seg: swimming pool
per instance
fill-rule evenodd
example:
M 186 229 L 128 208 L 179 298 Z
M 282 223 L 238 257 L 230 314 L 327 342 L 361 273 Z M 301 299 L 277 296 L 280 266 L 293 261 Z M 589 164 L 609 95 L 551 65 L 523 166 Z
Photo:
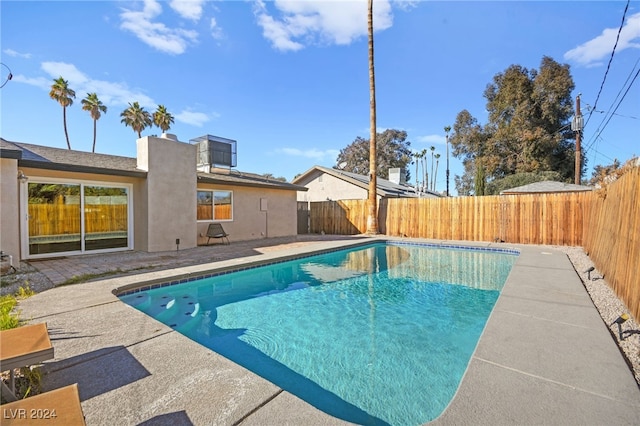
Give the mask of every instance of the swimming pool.
M 121 296 L 123 301 L 152 316 L 190 338 L 241 365 L 331 415 L 358 424 L 416 425 L 432 420 L 444 410 L 456 391 L 488 317 L 516 258 L 515 252 L 431 247 L 399 243 L 379 243 L 299 259 Z

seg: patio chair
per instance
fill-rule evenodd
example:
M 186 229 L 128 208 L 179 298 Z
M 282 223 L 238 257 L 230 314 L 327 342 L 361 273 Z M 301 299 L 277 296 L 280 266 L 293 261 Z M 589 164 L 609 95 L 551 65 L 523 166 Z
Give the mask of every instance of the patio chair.
M 80 402 L 78 387 L 77 383 L 57 389 L 16 401 L 1 405 L 3 416 L 2 426 L 17 425 L 30 425 L 41 424 L 49 426 L 59 425 L 68 426 L 86 426 L 84 415 Z
M 54 357 L 54 350 L 51 344 L 47 328 L 46 323 L 37 323 L 39 324 L 28 325 L 12 329 L 0 331 L 0 371 L 10 371 L 10 387 L 6 385 L 3 381 L 0 381 L 2 396 L 8 401 L 14 401 L 17 399 L 15 393 L 15 383 L 14 370 L 19 368 L 32 366 Z
M 231 244 L 230 243 L 228 238 L 229 234 L 225 232 L 221 224 L 219 223 L 212 223 L 208 225 L 207 235 L 208 239 L 206 244 L 208 245 L 211 238 L 218 238 L 222 239 L 223 244 L 226 238 L 227 244 Z

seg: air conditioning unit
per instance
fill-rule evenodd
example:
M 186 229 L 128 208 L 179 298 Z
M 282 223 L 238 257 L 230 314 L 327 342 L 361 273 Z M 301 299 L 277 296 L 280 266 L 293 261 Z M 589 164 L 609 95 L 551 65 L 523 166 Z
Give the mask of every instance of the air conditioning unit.
M 205 135 L 200 137 L 192 139 L 188 142 L 197 146 L 197 170 L 209 173 L 212 168 L 220 167 L 221 168 L 229 168 L 236 167 L 237 161 L 236 141 L 230 139 L 209 135 Z

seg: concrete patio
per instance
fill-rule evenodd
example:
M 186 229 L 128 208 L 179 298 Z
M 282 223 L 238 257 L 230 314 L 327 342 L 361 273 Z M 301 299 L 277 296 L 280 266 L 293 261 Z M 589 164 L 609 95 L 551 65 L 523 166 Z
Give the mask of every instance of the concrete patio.
M 176 276 L 196 276 L 212 270 L 355 244 L 362 241 L 363 237 L 327 238 L 302 240 L 265 240 L 214 246 L 161 254 L 125 253 L 74 257 L 36 262 L 35 266 L 57 283 L 79 274 L 98 274 L 119 265 L 122 276 L 47 290 L 20 302 L 22 317 L 34 322 L 47 322 L 56 357 L 44 365 L 46 390 L 78 382 L 83 409 L 88 425 L 170 425 L 328 425 L 349 424 L 345 420 L 332 417 L 258 376 L 123 303 L 112 293 L 113 289 L 148 281 L 168 280 Z M 637 425 L 640 417 L 640 389 L 566 255 L 545 247 L 481 243 L 475 244 L 454 242 L 458 245 L 489 246 L 518 249 L 521 253 L 507 281 L 481 338 L 457 393 L 450 405 L 432 424 L 479 425 L 543 424 L 564 425 Z

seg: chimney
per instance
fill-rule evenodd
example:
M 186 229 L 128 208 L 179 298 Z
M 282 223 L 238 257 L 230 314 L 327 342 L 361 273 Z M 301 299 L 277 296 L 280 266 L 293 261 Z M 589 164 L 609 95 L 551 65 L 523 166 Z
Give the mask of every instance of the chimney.
M 396 184 L 401 185 L 405 185 L 406 183 L 406 174 L 404 169 L 402 168 L 390 168 L 389 171 L 389 181 Z

